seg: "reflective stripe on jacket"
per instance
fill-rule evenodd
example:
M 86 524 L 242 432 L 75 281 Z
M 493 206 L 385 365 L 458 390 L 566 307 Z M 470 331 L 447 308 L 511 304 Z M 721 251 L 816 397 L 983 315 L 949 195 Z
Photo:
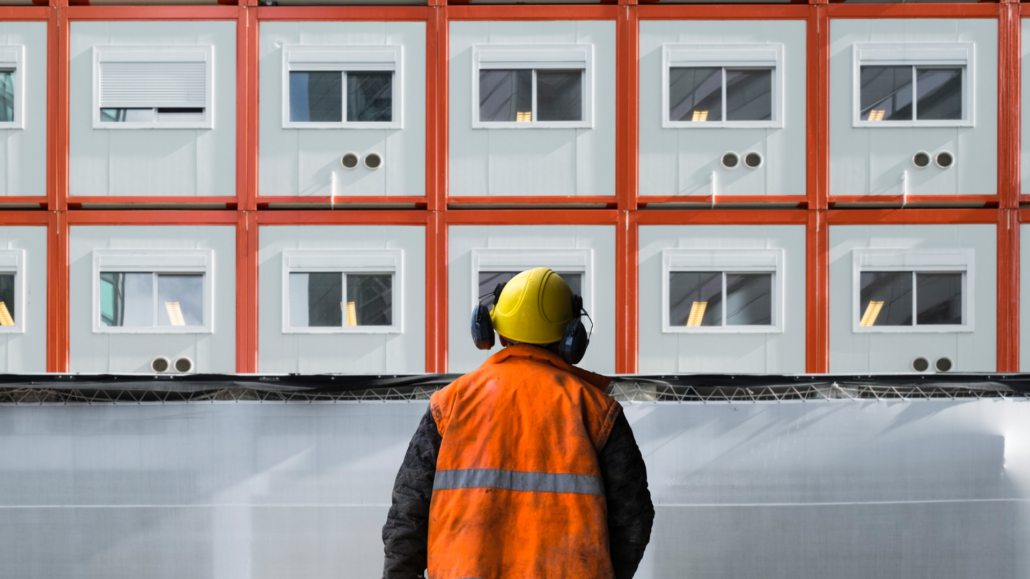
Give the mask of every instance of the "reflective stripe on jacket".
M 430 579 L 465 579 L 545 578 L 609 579 L 614 576 L 610 555 L 604 485 L 597 458 L 622 407 L 603 392 L 610 379 L 565 364 L 559 357 L 540 347 L 515 345 L 492 356 L 479 368 L 431 396 L 431 410 L 441 437 L 429 519 L 428 567 Z

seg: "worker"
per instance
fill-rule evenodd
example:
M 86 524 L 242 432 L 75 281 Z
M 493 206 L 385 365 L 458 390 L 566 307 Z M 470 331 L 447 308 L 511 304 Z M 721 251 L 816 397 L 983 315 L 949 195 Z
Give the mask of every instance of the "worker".
M 395 482 L 391 507 L 382 533 L 385 546 L 384 579 L 546 579 L 629 579 L 634 575 L 650 537 L 654 511 L 647 485 L 645 464 L 620 404 L 604 393 L 610 379 L 573 366 L 582 359 L 590 338 L 580 318 L 587 316 L 581 300 L 558 274 L 544 267 L 520 273 L 485 297 L 493 296 L 493 309 L 482 303 L 473 310 L 472 339 L 481 350 L 493 347 L 495 329 L 504 348 L 474 370 L 435 393 L 410 443 Z

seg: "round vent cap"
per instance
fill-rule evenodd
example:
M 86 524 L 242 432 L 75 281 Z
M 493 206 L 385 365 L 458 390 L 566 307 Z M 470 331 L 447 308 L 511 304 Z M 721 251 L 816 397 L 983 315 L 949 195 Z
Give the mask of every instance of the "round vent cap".
M 748 168 L 752 169 L 756 169 L 762 166 L 764 162 L 763 156 L 759 152 L 753 151 L 746 154 L 744 158 L 744 163 Z
M 943 151 L 938 153 L 936 158 L 936 162 L 939 167 L 943 169 L 949 168 L 953 165 L 955 161 L 955 157 L 951 152 L 947 151 Z
M 918 357 L 913 360 L 912 364 L 912 368 L 917 372 L 924 372 L 928 370 L 930 366 L 930 362 L 924 357 Z
M 927 152 L 923 151 L 919 151 L 913 156 L 912 161 L 914 166 L 918 168 L 925 168 L 931 164 L 932 160 L 931 156 Z
M 721 157 L 721 162 L 724 167 L 728 169 L 734 169 L 739 166 L 740 162 L 740 158 L 738 154 L 731 151 L 732 152 L 727 152 Z
M 946 372 L 950 371 L 953 367 L 953 362 L 947 357 L 941 357 L 936 361 L 935 366 L 938 372 Z
M 158 373 L 162 373 L 167 372 L 171 365 L 170 359 L 160 356 L 153 359 L 151 363 L 151 368 L 154 372 Z
M 365 158 L 364 163 L 367 168 L 373 170 L 379 169 L 383 164 L 383 159 L 381 155 L 377 153 L 369 153 Z
M 353 169 L 357 167 L 360 161 L 359 157 L 356 153 L 348 152 L 342 156 L 341 161 L 341 165 L 346 169 Z

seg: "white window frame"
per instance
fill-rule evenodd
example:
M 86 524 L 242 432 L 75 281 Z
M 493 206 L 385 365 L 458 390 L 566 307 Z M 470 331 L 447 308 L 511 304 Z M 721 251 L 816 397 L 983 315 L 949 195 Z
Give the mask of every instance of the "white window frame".
M 577 273 L 582 275 L 583 306 L 593 319 L 595 301 L 594 296 L 593 249 L 588 248 L 578 249 L 486 249 L 471 249 L 471 279 L 469 312 L 473 311 L 474 307 L 480 303 L 479 288 L 479 273 L 484 272 L 519 272 L 539 267 L 546 267 L 558 273 Z
M 381 249 L 359 250 L 337 249 L 298 249 L 282 251 L 282 298 L 281 302 L 282 318 L 282 334 L 403 334 L 404 272 L 404 253 L 402 249 Z M 294 327 L 290 327 L 290 322 L 289 273 L 387 274 L 393 275 L 392 286 L 392 325 L 387 326 Z
M 94 249 L 93 254 L 92 282 L 93 290 L 93 333 L 115 334 L 214 334 L 214 250 L 207 249 Z M 100 275 L 104 272 L 145 273 L 164 274 L 203 274 L 203 326 L 116 327 L 104 325 L 101 320 L 101 306 Z M 158 288 L 155 281 L 154 293 L 155 307 Z M 159 318 L 155 314 L 155 325 Z
M 934 43 L 902 42 L 898 43 L 855 43 L 852 50 L 853 60 L 852 75 L 853 91 L 852 118 L 854 127 L 870 128 L 923 127 L 975 127 L 975 42 L 938 42 Z M 962 107 L 964 118 L 959 120 L 918 120 L 918 112 L 916 108 L 917 88 L 913 71 L 913 109 L 916 120 L 894 121 L 870 121 L 861 119 L 861 69 L 863 65 L 874 66 L 949 67 L 959 66 L 963 68 L 963 98 Z
M 403 73 L 403 47 L 399 45 L 284 45 L 283 49 L 282 82 L 282 127 L 288 129 L 403 129 L 402 83 Z M 342 122 L 291 122 L 289 115 L 290 104 L 289 75 L 291 71 L 337 71 L 344 74 L 342 85 Z M 392 113 L 390 122 L 347 122 L 347 95 L 346 73 L 362 71 L 381 72 L 393 72 L 392 89 Z
M 24 129 L 24 113 L 23 109 L 24 97 L 24 46 L 20 45 L 0 46 L 0 71 L 13 71 L 14 93 L 13 120 L 9 122 L 0 122 L 0 129 Z
M 592 128 L 594 123 L 593 114 L 594 107 L 593 44 L 571 44 L 567 45 L 476 45 L 472 49 L 472 129 L 547 129 Z M 534 120 L 527 122 L 494 122 L 480 121 L 479 72 L 483 70 L 498 69 L 504 70 L 523 69 L 538 70 L 542 69 L 583 70 L 582 121 L 535 121 L 538 111 L 537 102 L 536 75 L 533 73 L 532 103 Z
M 662 127 L 699 129 L 726 128 L 748 129 L 757 128 L 782 128 L 784 124 L 784 46 L 781 42 L 760 44 L 667 44 L 662 46 Z M 670 117 L 670 70 L 674 67 L 752 68 L 772 68 L 772 121 L 707 121 L 703 122 L 673 121 Z M 724 115 L 726 110 L 726 85 L 724 76 L 722 87 L 722 100 Z
M 214 129 L 214 45 L 106 45 L 93 47 L 93 129 Z M 206 89 L 203 121 L 175 122 L 158 120 L 155 107 L 155 116 L 152 122 L 102 122 L 100 111 L 100 62 L 195 62 L 201 61 L 206 62 Z M 125 108 L 151 108 L 145 107 L 123 107 Z
M 784 269 L 785 253 L 782 248 L 766 249 L 664 249 L 662 253 L 661 288 L 662 294 L 661 321 L 663 333 L 768 334 L 783 333 L 785 316 L 784 285 Z M 772 324 L 760 326 L 729 325 L 717 326 L 672 326 L 669 319 L 670 305 L 670 274 L 681 272 L 708 272 L 772 274 Z
M 853 250 L 852 270 L 853 278 L 852 291 L 852 329 L 854 333 L 950 333 L 974 331 L 974 309 L 975 251 L 971 249 L 910 249 L 858 248 Z M 913 310 L 913 324 L 909 326 L 860 326 L 861 312 L 861 288 L 860 275 L 863 271 L 933 273 L 962 273 L 962 316 L 964 323 L 960 325 L 916 325 L 917 288 L 914 283 L 912 288 Z
M 14 299 L 15 303 L 13 309 L 10 313 L 14 316 L 16 323 L 12 326 L 0 326 L 0 334 L 20 334 L 25 333 L 25 314 L 27 310 L 25 302 L 26 291 L 25 256 L 25 249 L 0 249 L 0 273 L 5 275 L 13 273 L 15 277 L 14 290 Z

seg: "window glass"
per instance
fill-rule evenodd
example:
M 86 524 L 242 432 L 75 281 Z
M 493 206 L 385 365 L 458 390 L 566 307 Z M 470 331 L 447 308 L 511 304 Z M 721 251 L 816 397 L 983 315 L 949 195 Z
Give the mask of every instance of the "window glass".
M 479 298 L 486 300 L 485 296 L 490 294 L 495 290 L 497 283 L 506 283 L 521 272 L 479 272 Z M 583 273 L 556 272 L 567 283 L 574 294 L 582 296 L 582 283 Z M 492 304 L 492 301 L 487 302 L 483 302 Z
M 203 275 L 192 275 L 158 275 L 158 317 L 160 326 L 203 326 Z
M 772 69 L 726 69 L 726 121 L 737 121 L 772 120 Z
M 0 71 L 0 122 L 14 122 L 14 95 L 15 91 L 14 84 L 14 71 Z
M 739 326 L 772 325 L 772 274 L 740 274 L 726 273 L 726 325 Z
M 289 273 L 289 326 L 294 327 L 340 327 L 343 323 L 343 275 L 339 273 Z
M 314 72 L 292 71 L 289 74 L 289 113 L 291 122 L 342 122 L 343 95 L 342 88 L 342 73 L 337 71 Z
M 152 273 L 135 273 L 101 272 L 100 279 L 101 320 L 105 326 L 120 327 L 152 327 L 154 323 L 154 277 Z
M 722 120 L 722 68 L 672 67 L 670 71 L 669 103 L 670 109 L 670 120 L 700 122 Z
M 912 108 L 912 66 L 862 66 L 860 73 L 860 101 L 861 105 L 860 118 L 865 121 L 896 121 L 913 119 Z
M 916 273 L 916 279 L 917 325 L 962 324 L 962 273 Z
M 480 122 L 528 122 L 532 120 L 532 70 L 480 70 L 480 94 Z
M 912 272 L 860 272 L 860 326 L 904 326 L 912 324 Z
M 346 274 L 346 326 L 392 326 L 392 275 L 388 274 Z
M 536 72 L 538 121 L 582 121 L 582 82 L 583 72 L 579 70 L 541 70 Z
M 347 121 L 352 122 L 390 122 L 392 118 L 392 88 L 393 72 L 347 72 Z
M 722 272 L 671 272 L 669 288 L 670 312 L 670 325 L 694 327 L 703 326 L 722 326 Z
M 918 120 L 962 120 L 962 68 L 916 68 L 916 90 L 917 96 L 916 115 Z
M 102 108 L 100 111 L 100 120 L 103 122 L 153 122 L 155 110 L 151 108 Z
M 15 325 L 15 303 L 14 299 L 15 287 L 15 274 L 4 274 L 0 276 L 0 326 L 11 326 Z

